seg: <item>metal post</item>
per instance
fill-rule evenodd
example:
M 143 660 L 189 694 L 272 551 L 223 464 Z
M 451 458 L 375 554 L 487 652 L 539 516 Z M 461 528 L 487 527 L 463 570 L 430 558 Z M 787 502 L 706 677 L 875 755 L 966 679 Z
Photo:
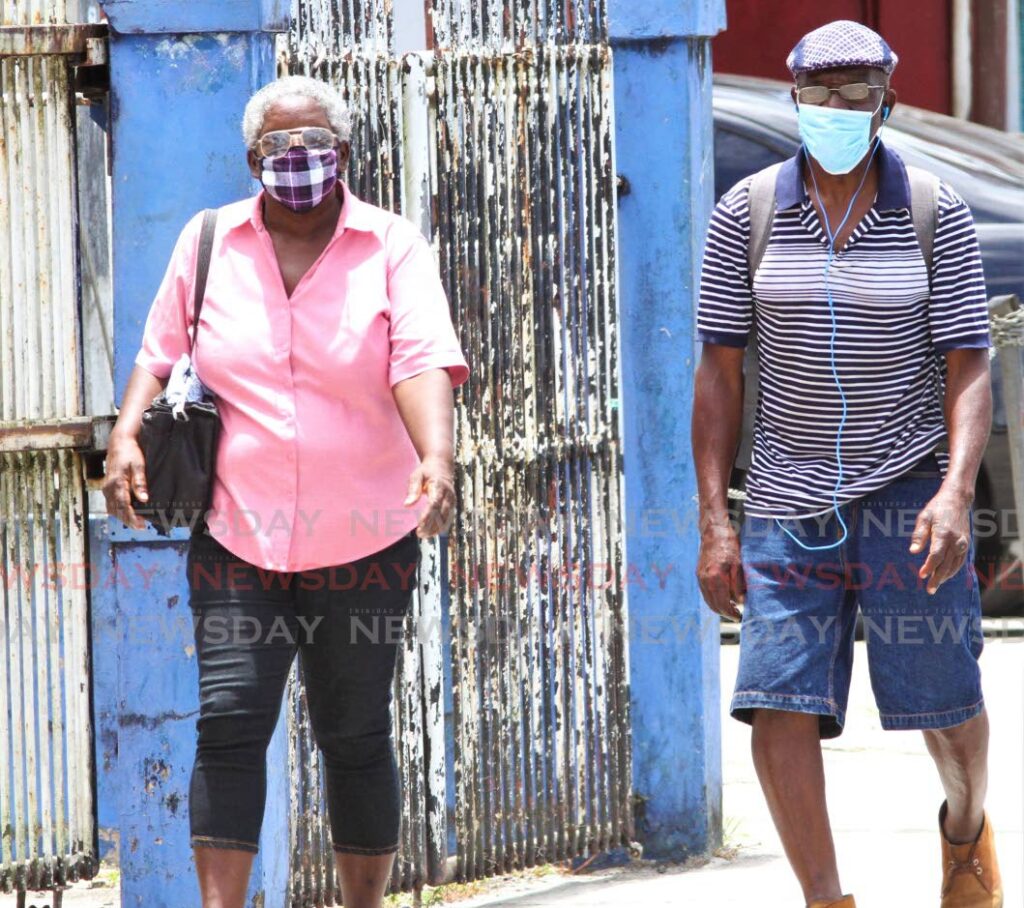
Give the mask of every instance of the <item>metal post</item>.
M 413 696 L 422 698 L 424 707 L 423 723 L 425 778 L 425 817 L 427 879 L 434 884 L 445 883 L 448 874 L 447 821 L 448 795 L 444 708 L 444 686 L 443 665 L 450 650 L 442 633 L 441 542 L 432 539 L 421 544 L 422 556 L 417 610 L 419 626 L 415 630 L 422 668 L 422 676 Z M 427 236 L 433 236 L 431 206 L 433 149 L 431 143 L 430 81 L 433 77 L 431 57 L 423 52 L 407 55 L 404 63 L 406 74 L 402 84 L 403 137 L 405 149 L 402 186 L 402 211 Z
M 253 189 L 244 156 L 239 119 L 252 92 L 275 77 L 274 33 L 288 27 L 287 0 L 194 0 L 174 4 L 161 0 L 103 0 L 110 27 L 115 400 L 120 401 L 140 343 L 143 324 L 179 232 L 193 213 L 250 195 Z M 98 795 L 116 802 L 116 827 L 103 830 L 105 837 L 119 842 L 123 905 L 154 908 L 200 903 L 189 842 L 188 789 L 194 754 L 197 711 L 196 669 L 185 573 L 185 534 L 163 541 L 150 532 L 111 527 L 103 514 L 94 514 L 91 522 L 94 640 L 104 644 L 95 703 L 103 761 L 98 766 Z M 287 745 L 280 722 L 267 757 L 273 767 L 263 831 L 247 903 L 284 908 L 287 884 Z
M 718 622 L 703 605 L 694 577 L 699 538 L 695 510 L 696 483 L 690 456 L 691 395 L 696 354 L 694 328 L 700 253 L 713 196 L 710 37 L 725 27 L 723 0 L 649 0 L 609 0 L 609 27 L 614 54 L 617 168 L 622 180 L 619 213 L 620 304 L 622 316 L 622 369 L 630 607 L 629 653 L 636 826 L 646 857 L 678 857 L 712 850 L 721 839 L 721 771 L 719 712 Z

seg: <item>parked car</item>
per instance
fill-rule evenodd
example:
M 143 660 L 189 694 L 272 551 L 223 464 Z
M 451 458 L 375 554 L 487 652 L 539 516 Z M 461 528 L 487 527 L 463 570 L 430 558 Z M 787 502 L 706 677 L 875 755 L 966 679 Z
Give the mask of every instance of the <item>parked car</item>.
M 883 140 L 909 164 L 928 169 L 952 185 L 972 209 L 977 229 L 989 297 L 1014 294 L 1024 300 L 1024 138 L 898 103 L 884 129 Z M 751 77 L 718 75 L 714 81 L 715 200 L 744 177 L 794 154 L 800 143 L 789 83 Z M 978 526 L 975 564 L 983 591 L 983 608 L 986 614 L 1024 614 L 1021 554 L 1021 520 L 1016 511 L 1010 457 L 1008 430 L 998 358 L 993 364 L 994 417 L 992 434 L 978 479 L 975 508 L 978 514 L 995 515 Z M 996 356 L 1020 355 L 1024 363 L 1024 349 L 1002 348 Z

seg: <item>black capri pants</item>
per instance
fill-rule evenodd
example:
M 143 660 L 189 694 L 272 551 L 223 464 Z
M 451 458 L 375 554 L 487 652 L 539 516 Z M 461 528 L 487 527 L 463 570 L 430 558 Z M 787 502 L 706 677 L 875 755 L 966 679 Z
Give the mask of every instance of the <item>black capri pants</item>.
M 198 741 L 190 786 L 190 829 L 192 847 L 217 847 L 257 852 L 266 799 L 266 750 L 278 719 L 287 679 L 298 650 L 312 729 L 323 757 L 333 849 L 338 852 L 372 855 L 393 853 L 398 849 L 401 799 L 393 744 L 390 708 L 397 649 L 417 578 L 419 543 L 413 532 L 381 551 L 348 564 L 297 572 L 263 570 L 235 556 L 199 527 L 190 538 L 187 566 L 199 675 Z

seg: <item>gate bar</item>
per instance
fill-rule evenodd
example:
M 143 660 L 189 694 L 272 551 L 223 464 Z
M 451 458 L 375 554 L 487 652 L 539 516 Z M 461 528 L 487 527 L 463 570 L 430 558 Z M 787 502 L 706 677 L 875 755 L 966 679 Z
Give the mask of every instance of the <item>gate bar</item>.
M 90 40 L 107 37 L 109 27 L 104 23 L 85 24 L 16 26 L 0 26 L 0 57 L 49 56 L 83 56 L 87 53 Z
M 84 416 L 55 420 L 23 421 L 0 423 L 0 452 L 63 449 L 96 450 L 105 447 L 111 421 L 109 417 L 95 418 Z

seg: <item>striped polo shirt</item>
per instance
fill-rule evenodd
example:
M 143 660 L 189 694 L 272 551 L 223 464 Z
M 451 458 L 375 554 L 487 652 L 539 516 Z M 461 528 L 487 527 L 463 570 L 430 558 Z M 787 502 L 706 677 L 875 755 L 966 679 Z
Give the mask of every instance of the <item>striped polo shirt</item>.
M 881 488 L 940 446 L 946 435 L 942 401 L 946 350 L 990 347 L 983 268 L 970 209 L 950 186 L 941 183 L 930 281 L 911 218 L 909 178 L 899 155 L 882 145 L 878 150 L 879 186 L 875 202 L 831 265 L 830 282 L 837 323 L 836 368 L 849 409 L 841 440 L 843 479 L 837 498 L 846 502 Z M 753 327 L 759 345 L 760 389 L 754 425 L 752 462 L 747 478 L 746 512 L 761 517 L 806 517 L 831 510 L 838 471 L 835 447 L 843 408 L 830 361 L 831 322 L 824 278 L 829 241 L 804 187 L 802 151 L 782 165 L 776 187 L 777 211 L 763 259 L 751 282 L 748 265 L 750 226 L 748 200 L 751 177 L 743 180 L 722 197 L 712 216 L 703 260 L 698 317 L 698 338 L 703 342 L 744 348 Z M 936 453 L 944 471 L 949 456 Z

